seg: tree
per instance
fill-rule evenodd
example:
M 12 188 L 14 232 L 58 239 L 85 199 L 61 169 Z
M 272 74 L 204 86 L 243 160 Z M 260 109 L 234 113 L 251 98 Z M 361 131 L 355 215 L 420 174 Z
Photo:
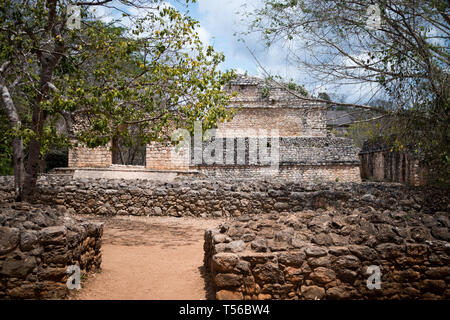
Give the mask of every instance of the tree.
M 389 97 L 393 107 L 381 117 L 390 117 L 397 147 L 410 146 L 424 161 L 441 182 L 448 182 L 448 166 L 450 162 L 449 125 L 450 121 L 449 102 L 449 62 L 448 43 L 450 32 L 450 21 L 448 1 L 442 0 L 421 1 L 411 0 L 373 0 L 369 2 L 349 0 L 336 1 L 326 0 L 264 0 L 261 9 L 248 13 L 252 20 L 250 30 L 262 33 L 269 46 L 276 41 L 291 41 L 293 49 L 289 53 L 293 62 L 324 83 L 343 84 L 373 84 L 373 97 L 382 92 Z M 306 52 L 301 56 L 297 52 Z
M 331 101 L 331 99 L 329 95 L 325 92 L 319 92 L 318 94 L 318 98 L 324 100 Z
M 221 90 L 232 77 L 234 72 L 219 72 L 216 67 L 225 58 L 211 47 L 203 48 L 196 31 L 199 23 L 157 0 L 141 1 L 122 0 L 120 4 L 145 10 L 146 15 L 132 16 L 124 8 L 119 9 L 130 24 L 130 28 L 121 28 L 114 25 L 106 25 L 92 16 L 92 7 L 110 4 L 113 0 L 72 1 L 54 0 L 15 1 L 6 0 L 0 3 L 0 89 L 2 93 L 1 106 L 8 118 L 11 130 L 16 194 L 18 200 L 32 200 L 39 171 L 39 160 L 46 149 L 55 143 L 82 143 L 90 147 L 105 145 L 123 135 L 129 126 L 137 127 L 143 143 L 153 140 L 164 141 L 168 139 L 171 129 L 180 126 L 193 130 L 194 120 L 201 120 L 205 130 L 215 125 L 218 120 L 227 118 L 231 115 L 225 108 L 230 96 Z M 81 28 L 71 28 L 67 21 L 72 17 L 69 4 L 78 5 L 81 12 Z M 55 123 L 64 118 L 66 132 L 57 132 Z M 24 171 L 24 146 L 27 150 L 27 159 Z

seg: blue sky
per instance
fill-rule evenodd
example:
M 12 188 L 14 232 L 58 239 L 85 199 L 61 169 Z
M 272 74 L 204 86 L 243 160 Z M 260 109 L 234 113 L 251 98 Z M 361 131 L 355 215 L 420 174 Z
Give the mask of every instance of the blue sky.
M 361 103 L 369 97 L 373 87 L 366 85 L 351 85 L 344 87 L 336 87 L 329 84 L 325 85 L 314 81 L 305 71 L 301 71 L 286 60 L 286 49 L 280 42 L 267 49 L 259 34 L 242 35 L 248 30 L 249 19 L 242 14 L 258 5 L 262 0 L 197 0 L 197 2 L 186 5 L 185 0 L 165 0 L 168 4 L 199 21 L 200 25 L 198 32 L 200 38 L 205 45 L 212 45 L 216 50 L 224 53 L 226 61 L 221 65 L 222 70 L 233 69 L 240 73 L 263 77 L 264 73 L 259 68 L 257 63 L 245 45 L 251 49 L 259 61 L 270 74 L 280 76 L 287 80 L 292 80 L 299 84 L 304 85 L 309 92 L 315 95 L 319 92 L 324 91 L 332 95 L 333 100 L 342 100 L 346 102 Z M 97 15 L 106 21 L 121 17 L 121 13 L 116 10 L 111 10 L 100 7 Z M 134 8 L 129 13 L 136 15 L 145 13 Z M 239 37 L 244 37 L 246 45 L 242 42 L 238 41 Z M 120 4 L 116 8 L 124 9 Z M 299 51 L 295 53 L 301 55 Z
M 253 76 L 259 74 L 257 65 L 248 50 L 243 43 L 238 41 L 238 36 L 234 35 L 246 31 L 245 21 L 239 21 L 243 18 L 238 12 L 243 10 L 242 6 L 247 1 L 239 0 L 198 0 L 197 3 L 186 6 L 175 0 L 167 1 L 172 4 L 180 11 L 185 12 L 192 17 L 200 22 L 199 34 L 203 42 L 213 45 L 216 50 L 225 53 L 226 60 L 221 67 L 224 69 L 236 69 L 242 73 L 246 71 Z
M 334 100 L 343 100 L 347 102 L 362 103 L 369 97 L 374 89 L 373 85 L 361 85 L 335 86 L 319 83 L 310 77 L 306 71 L 302 71 L 294 65 L 290 64 L 286 58 L 287 50 L 282 43 L 276 43 L 267 49 L 259 34 L 242 35 L 248 30 L 249 19 L 243 14 L 246 10 L 250 10 L 259 4 L 262 0 L 199 0 L 186 6 L 185 0 L 167 0 L 179 10 L 186 13 L 200 22 L 199 35 L 203 42 L 213 45 L 216 50 L 224 53 L 226 60 L 222 65 L 223 69 L 234 69 L 241 73 L 247 72 L 249 75 L 264 76 L 257 63 L 245 45 L 251 49 L 259 61 L 270 74 L 280 76 L 287 80 L 293 80 L 298 84 L 304 85 L 310 93 L 315 94 L 322 91 L 330 93 Z M 237 39 L 240 37 L 245 39 L 246 45 Z M 298 51 L 296 54 L 302 55 Z

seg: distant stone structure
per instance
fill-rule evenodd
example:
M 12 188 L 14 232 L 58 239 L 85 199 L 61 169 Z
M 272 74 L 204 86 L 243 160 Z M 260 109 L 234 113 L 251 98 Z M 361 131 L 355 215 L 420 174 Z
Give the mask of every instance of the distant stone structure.
M 196 172 L 211 176 L 235 176 L 241 178 L 254 178 L 255 176 L 274 175 L 290 180 L 301 181 L 337 181 L 360 182 L 358 150 L 350 139 L 335 137 L 326 128 L 327 105 L 321 102 L 307 101 L 290 92 L 283 87 L 271 84 L 260 78 L 244 76 L 239 76 L 225 89 L 238 93 L 232 100 L 229 108 L 235 108 L 236 114 L 231 121 L 218 124 L 215 141 L 224 151 L 224 155 L 216 158 L 214 164 L 206 161 L 196 162 L 194 158 L 195 146 L 191 142 L 191 148 L 179 148 L 154 142 L 145 147 L 145 165 L 131 168 L 141 170 L 167 170 L 181 172 Z M 69 151 L 69 168 L 80 170 L 82 168 L 106 168 L 118 170 L 130 169 L 130 167 L 114 166 L 110 146 L 93 149 L 77 147 Z M 276 141 L 279 153 L 276 171 L 259 157 L 253 162 L 250 155 L 253 145 L 257 145 L 258 153 L 263 148 L 271 150 L 274 134 L 278 137 Z M 201 146 L 202 155 L 206 152 L 208 141 Z
M 359 155 L 361 163 L 361 178 L 365 180 L 384 182 L 399 182 L 404 184 L 418 186 L 427 184 L 427 170 L 424 166 L 420 165 L 420 161 L 412 153 L 407 151 L 402 152 L 396 151 L 391 151 L 392 147 L 382 139 L 374 141 L 366 141 L 363 146 Z

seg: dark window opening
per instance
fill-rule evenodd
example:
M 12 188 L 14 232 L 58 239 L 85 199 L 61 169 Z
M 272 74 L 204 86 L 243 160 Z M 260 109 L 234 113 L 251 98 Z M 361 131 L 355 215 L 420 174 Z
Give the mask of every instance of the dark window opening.
M 133 128 L 129 128 L 127 132 L 120 136 L 112 138 L 112 164 L 127 165 L 146 166 L 146 145 L 142 141 L 138 134 L 135 134 Z

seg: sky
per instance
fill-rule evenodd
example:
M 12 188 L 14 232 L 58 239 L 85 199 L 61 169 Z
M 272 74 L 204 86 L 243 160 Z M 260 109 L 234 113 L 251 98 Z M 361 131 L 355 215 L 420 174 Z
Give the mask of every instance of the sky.
M 253 54 L 270 74 L 280 76 L 287 81 L 291 80 L 300 85 L 304 85 L 309 92 L 315 95 L 319 92 L 324 91 L 330 94 L 336 100 L 354 103 L 362 103 L 369 96 L 373 88 L 367 85 L 363 86 L 332 87 L 328 84 L 324 85 L 315 81 L 305 72 L 288 63 L 286 56 L 287 50 L 281 42 L 267 48 L 258 33 L 247 34 L 250 19 L 243 14 L 247 10 L 252 10 L 262 0 L 199 0 L 195 3 L 186 4 L 186 0 L 165 0 L 166 4 L 175 8 L 199 21 L 200 26 L 197 30 L 200 38 L 205 45 L 212 45 L 216 51 L 223 52 L 225 56 L 225 62 L 220 65 L 222 70 L 233 69 L 240 73 L 246 73 L 253 76 L 264 77 L 264 73 L 248 48 L 252 49 Z M 102 7 L 98 13 L 104 21 L 109 21 L 118 16 L 117 12 L 112 14 Z M 131 14 L 142 14 L 136 8 Z M 245 39 L 245 43 L 239 39 Z
M 292 75 L 292 70 L 281 57 L 284 55 L 282 46 L 275 46 L 272 48 L 266 48 L 263 42 L 258 34 L 245 35 L 248 30 L 249 19 L 245 17 L 242 13 L 256 5 L 260 1 L 256 0 L 251 1 L 239 0 L 197 0 L 197 3 L 188 5 L 188 14 L 200 22 L 199 34 L 203 42 L 213 45 L 216 50 L 224 53 L 226 58 L 222 66 L 223 69 L 234 69 L 241 73 L 247 72 L 250 75 L 263 76 L 263 73 L 247 47 L 251 48 L 255 55 L 268 71 L 278 74 L 289 79 Z M 186 5 L 181 5 L 176 0 L 168 1 L 181 11 L 186 10 Z M 238 39 L 240 39 L 245 39 L 245 44 Z

